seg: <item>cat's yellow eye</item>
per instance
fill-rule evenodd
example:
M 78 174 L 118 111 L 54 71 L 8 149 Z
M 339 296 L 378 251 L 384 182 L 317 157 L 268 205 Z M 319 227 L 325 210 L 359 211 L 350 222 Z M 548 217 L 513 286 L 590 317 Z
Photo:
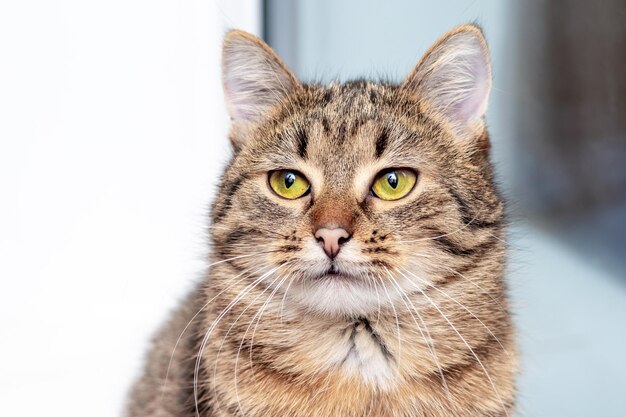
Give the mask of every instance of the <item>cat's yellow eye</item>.
M 372 186 L 372 191 L 375 196 L 383 200 L 397 200 L 406 196 L 414 187 L 417 180 L 417 176 L 415 172 L 409 169 L 397 168 L 399 169 L 390 169 L 382 171 L 377 175 Z
M 308 192 L 310 185 L 307 179 L 303 175 L 296 171 L 290 170 L 278 170 L 270 173 L 269 180 L 270 186 L 275 193 L 281 197 L 288 199 L 296 199 L 303 196 Z

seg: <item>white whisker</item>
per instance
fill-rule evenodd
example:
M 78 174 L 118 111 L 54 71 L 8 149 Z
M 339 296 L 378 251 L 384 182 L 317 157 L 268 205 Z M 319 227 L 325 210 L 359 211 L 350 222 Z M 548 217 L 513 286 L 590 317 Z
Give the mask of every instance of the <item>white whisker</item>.
M 483 292 L 483 293 L 489 297 L 492 302 L 500 307 L 500 308 L 504 308 L 498 300 L 494 298 L 492 294 L 487 290 L 478 284 L 473 280 L 464 275 L 450 267 L 446 266 L 447 265 L 438 264 L 437 267 L 442 267 L 464 279 L 468 281 L 472 285 Z M 415 254 L 415 253 L 410 256 L 423 258 L 428 261 L 421 261 L 427 264 L 430 264 L 431 257 L 421 254 Z
M 435 240 L 455 234 L 465 229 L 471 225 L 476 219 L 480 212 L 477 212 L 471 220 L 459 228 L 451 232 L 432 237 L 428 237 L 410 240 L 402 240 L 396 242 L 398 243 L 408 243 L 424 241 L 430 241 Z
M 398 317 L 393 301 L 388 292 L 385 285 L 380 276 L 378 276 L 378 278 L 385 293 L 386 294 L 391 306 L 395 320 L 396 324 L 398 341 L 398 361 L 400 360 L 401 354 L 401 335 Z
M 260 283 L 263 279 L 282 267 L 284 265 L 280 265 L 265 273 L 255 280 L 254 282 L 250 284 L 236 296 L 218 316 L 211 325 L 203 338 L 196 361 L 194 372 L 194 376 L 193 387 L 196 416 L 200 417 L 198 403 L 198 378 L 201 360 L 209 337 L 219 322 L 232 308 L 236 304 L 253 288 Z
M 401 297 L 409 313 L 413 319 L 422 337 L 429 348 L 431 354 L 437 365 L 440 376 L 448 398 L 452 402 L 452 397 L 444 375 L 444 373 L 434 346 L 434 341 L 427 327 L 418 310 L 402 289 L 396 280 L 387 268 L 385 267 L 386 271 L 393 283 L 401 294 Z M 422 325 L 420 326 L 412 313 L 411 309 L 406 301 L 412 306 L 412 310 L 417 314 Z M 423 333 L 426 332 L 427 336 Z
M 184 334 L 196 318 L 218 297 L 228 288 L 225 288 L 217 294 L 201 307 L 189 321 L 183 329 L 177 339 L 173 348 L 168 364 L 165 377 L 162 386 L 160 400 L 162 401 L 163 399 L 170 372 L 173 359 L 177 348 Z M 237 279 L 251 268 L 248 268 L 233 278 L 233 279 Z M 235 283 L 236 284 L 246 279 L 248 277 L 244 276 Z
M 470 352 L 481 368 L 489 382 L 493 390 L 501 404 L 504 412 L 508 417 L 508 412 L 500 394 L 496 387 L 496 386 L 486 368 L 478 356 L 473 349 L 459 331 L 456 327 L 441 310 L 437 304 L 422 290 L 418 288 L 420 292 L 430 303 L 439 313 L 466 346 Z M 399 270 L 397 271 L 407 279 L 409 278 Z M 405 271 L 412 275 L 414 275 L 411 272 L 405 269 Z
M 411 273 L 411 275 L 417 279 L 422 283 L 435 290 L 458 305 L 466 311 L 482 325 L 487 331 L 496 341 L 500 346 L 504 353 L 508 355 L 508 351 L 504 347 L 500 341 L 491 330 L 488 326 L 485 325 L 483 321 L 479 318 L 467 307 L 441 289 L 435 286 L 420 278 L 416 275 Z M 417 285 L 409 279 L 410 282 L 415 286 Z
M 234 367 L 234 378 L 235 394 L 237 401 L 239 410 L 243 411 L 241 404 L 238 388 L 237 373 L 238 364 L 241 351 L 245 338 L 256 318 L 265 308 L 282 283 L 284 282 L 284 277 L 281 281 L 274 289 L 268 297 L 265 302 L 261 307 L 255 314 L 250 321 L 243 335 L 237 351 Z M 262 295 L 277 281 L 282 278 L 278 275 L 270 284 L 266 286 L 264 290 L 252 301 L 240 315 L 239 317 Z M 250 350 L 250 359 L 252 363 L 252 356 L 252 340 L 249 348 Z
M 245 338 L 249 331 L 252 324 L 257 320 L 250 339 L 249 353 L 250 369 L 253 380 L 256 378 L 254 374 L 253 365 L 252 351 L 254 340 L 254 336 L 258 327 L 258 325 L 269 303 L 278 290 L 284 283 L 289 276 L 288 274 L 281 277 L 279 277 L 274 280 L 270 286 L 279 279 L 280 280 L 265 302 L 253 317 L 245 331 L 240 344 L 238 350 L 235 362 L 234 380 L 236 396 L 239 403 L 239 398 L 237 380 L 237 370 L 239 357 L 243 344 Z M 241 404 L 239 404 L 240 410 L 241 408 Z

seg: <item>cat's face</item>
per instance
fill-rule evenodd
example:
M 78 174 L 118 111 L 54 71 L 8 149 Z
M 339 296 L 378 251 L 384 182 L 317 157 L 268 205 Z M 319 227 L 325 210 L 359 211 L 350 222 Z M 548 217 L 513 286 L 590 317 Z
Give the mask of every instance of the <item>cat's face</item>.
M 382 307 L 406 302 L 405 294 L 426 289 L 460 271 L 467 264 L 482 260 L 502 217 L 501 203 L 493 187 L 487 152 L 487 138 L 482 119 L 491 78 L 484 43 L 477 29 L 465 29 L 440 40 L 401 86 L 359 82 L 321 86 L 300 84 L 271 51 L 259 41 L 238 31 L 227 35 L 224 57 L 225 89 L 233 121 L 232 139 L 236 152 L 225 173 L 213 213 L 213 243 L 219 260 L 228 260 L 240 273 L 237 280 L 246 277 L 285 296 L 285 301 L 322 314 L 367 315 Z

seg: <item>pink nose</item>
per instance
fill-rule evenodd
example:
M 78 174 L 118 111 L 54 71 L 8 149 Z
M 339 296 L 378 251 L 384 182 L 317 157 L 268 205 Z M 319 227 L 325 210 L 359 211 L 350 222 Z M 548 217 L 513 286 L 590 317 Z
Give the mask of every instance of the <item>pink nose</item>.
M 332 259 L 338 254 L 341 245 L 350 239 L 350 235 L 344 228 L 321 228 L 316 231 L 314 236 L 321 244 L 328 257 Z

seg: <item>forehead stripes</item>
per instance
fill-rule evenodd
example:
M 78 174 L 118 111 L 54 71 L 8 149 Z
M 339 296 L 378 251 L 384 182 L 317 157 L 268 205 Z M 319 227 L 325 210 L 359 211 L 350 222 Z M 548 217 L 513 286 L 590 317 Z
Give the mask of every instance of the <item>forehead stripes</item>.
M 386 128 L 383 128 L 375 143 L 375 157 L 380 158 L 386 149 L 388 144 L 388 136 L 389 134 Z
M 300 158 L 305 159 L 307 158 L 308 135 L 304 128 L 299 128 L 296 134 L 297 148 L 297 152 Z

